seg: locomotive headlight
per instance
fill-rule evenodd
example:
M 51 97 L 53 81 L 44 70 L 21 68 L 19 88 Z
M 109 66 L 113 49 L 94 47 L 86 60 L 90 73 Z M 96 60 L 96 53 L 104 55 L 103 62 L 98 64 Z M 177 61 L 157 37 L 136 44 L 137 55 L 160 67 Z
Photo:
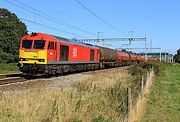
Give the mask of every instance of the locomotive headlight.
M 39 59 L 39 62 L 45 62 L 45 59 Z
M 24 58 L 20 58 L 20 61 L 26 61 L 28 60 Z

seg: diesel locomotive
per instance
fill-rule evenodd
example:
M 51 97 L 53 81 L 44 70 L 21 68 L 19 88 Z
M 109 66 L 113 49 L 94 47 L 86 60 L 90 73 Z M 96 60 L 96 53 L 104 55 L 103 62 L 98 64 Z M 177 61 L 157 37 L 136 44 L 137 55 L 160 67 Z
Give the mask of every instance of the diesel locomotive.
M 60 75 L 64 73 L 93 70 L 101 69 L 105 68 L 122 66 L 126 65 L 130 65 L 136 63 L 140 63 L 145 62 L 145 57 L 140 55 L 129 52 L 115 50 L 108 48 L 93 45 L 80 42 L 74 39 L 68 39 L 47 34 L 39 33 L 32 33 L 27 35 L 26 35 L 22 38 L 20 42 L 19 55 L 20 60 L 18 64 L 19 69 L 25 74 L 29 74 L 34 75 L 38 74 L 51 75 Z

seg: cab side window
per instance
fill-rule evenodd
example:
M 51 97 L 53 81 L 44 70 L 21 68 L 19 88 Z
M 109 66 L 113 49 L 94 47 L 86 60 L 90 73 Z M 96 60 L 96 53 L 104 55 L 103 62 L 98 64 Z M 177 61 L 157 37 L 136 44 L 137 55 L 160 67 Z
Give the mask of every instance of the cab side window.
M 90 61 L 94 61 L 94 50 L 90 50 Z
M 56 43 L 52 42 L 49 42 L 48 47 L 48 49 L 53 49 L 54 50 L 55 49 L 55 45 L 54 44 Z

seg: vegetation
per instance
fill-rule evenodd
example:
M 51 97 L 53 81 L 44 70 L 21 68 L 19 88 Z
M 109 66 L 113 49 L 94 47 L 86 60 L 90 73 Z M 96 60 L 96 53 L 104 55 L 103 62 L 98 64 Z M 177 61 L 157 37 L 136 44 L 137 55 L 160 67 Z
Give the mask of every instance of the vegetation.
M 45 88 L 41 89 L 31 90 L 28 92 L 14 93 L 10 93 L 10 95 L 6 94 L 0 94 L 0 115 L 1 121 L 9 122 L 12 121 L 18 121 L 35 122 L 39 121 L 44 122 L 58 121 L 71 122 L 86 122 L 90 121 L 95 122 L 107 122 L 116 121 L 118 122 L 123 120 L 127 113 L 127 87 L 133 87 L 138 84 L 134 76 L 128 74 L 127 70 L 116 69 L 110 72 L 95 73 L 92 77 L 77 84 L 72 87 L 55 89 L 50 89 Z
M 151 94 L 148 97 L 148 101 L 145 114 L 144 115 L 142 118 L 141 122 L 178 122 L 180 119 L 179 114 L 180 116 L 180 102 L 179 104 L 180 96 L 180 75 L 179 77 L 180 71 L 180 65 L 176 64 L 171 65 L 165 64 L 161 64 L 160 67 L 160 73 L 159 77 L 157 77 L 154 83 Z
M 127 70 L 115 69 L 112 71 L 97 73 L 96 72 L 93 76 L 86 80 L 83 80 L 75 85 L 71 87 L 55 89 L 49 88 L 41 88 L 18 92 L 4 93 L 6 94 L 0 93 L 0 121 L 4 121 L 9 122 L 13 121 L 40 122 L 38 121 L 45 122 L 57 122 L 61 121 L 66 122 L 108 122 L 118 122 L 123 120 L 127 114 L 127 87 L 131 87 L 132 93 L 132 102 L 137 98 L 137 94 L 140 90 L 138 86 L 135 90 L 133 90 L 139 83 L 141 75 L 145 73 L 152 65 L 154 69 L 158 75 L 151 94 L 150 99 L 148 103 L 148 107 L 147 111 L 145 115 L 141 121 L 165 121 L 170 120 L 174 121 L 178 120 L 179 104 L 178 105 L 179 93 L 179 79 L 178 75 L 180 72 L 180 65 L 173 65 L 162 63 L 146 63 L 148 64 L 136 65 L 132 67 Z
M 180 48 L 178 51 L 177 49 L 177 54 L 174 56 L 175 62 L 180 63 Z
M 152 67 L 156 75 L 157 73 L 157 75 L 161 72 L 160 69 L 161 71 L 160 67 L 159 69 L 160 65 L 163 65 L 163 63 L 151 62 L 145 62 L 147 63 L 133 65 L 133 66 L 128 69 L 129 73 L 130 74 L 134 76 L 136 76 L 136 78 L 138 78 L 142 76 L 142 75 L 146 75 L 147 71 L 149 71 Z
M 19 70 L 17 66 L 16 67 L 16 63 L 10 63 L 6 64 L 2 63 L 0 65 L 0 74 L 11 73 L 19 72 Z
M 19 20 L 15 14 L 10 12 L 6 9 L 2 8 L 0 8 L 0 63 L 8 63 L 17 62 L 18 60 L 18 50 L 20 38 L 27 33 L 26 25 Z

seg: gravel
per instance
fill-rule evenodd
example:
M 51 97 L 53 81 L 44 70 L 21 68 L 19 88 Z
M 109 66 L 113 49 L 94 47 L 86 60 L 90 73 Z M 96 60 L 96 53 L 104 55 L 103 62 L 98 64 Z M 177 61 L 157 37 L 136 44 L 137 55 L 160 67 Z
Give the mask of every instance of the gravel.
M 128 66 L 124 67 L 121 67 L 109 69 L 99 70 L 87 72 L 84 72 L 76 74 L 72 74 L 64 76 L 49 78 L 42 78 L 30 80 L 28 80 L 24 82 L 20 82 L 11 84 L 3 85 L 0 86 L 0 93 L 5 93 L 16 92 L 18 93 L 24 91 L 30 91 L 34 89 L 38 89 L 40 88 L 47 89 L 45 88 L 61 89 L 65 87 L 69 87 L 77 83 L 92 77 L 94 74 L 108 72 L 119 70 L 119 69 L 124 70 L 128 68 Z
M 20 82 L 11 84 L 3 85 L 0 86 L 0 92 L 10 92 L 15 91 L 17 92 L 23 90 L 31 90 L 37 88 L 59 88 L 68 87 L 73 85 L 80 81 L 85 80 L 91 77 L 91 75 L 85 74 L 73 74 L 64 76 L 49 78 L 45 78 L 30 80 L 28 80 L 24 82 Z

